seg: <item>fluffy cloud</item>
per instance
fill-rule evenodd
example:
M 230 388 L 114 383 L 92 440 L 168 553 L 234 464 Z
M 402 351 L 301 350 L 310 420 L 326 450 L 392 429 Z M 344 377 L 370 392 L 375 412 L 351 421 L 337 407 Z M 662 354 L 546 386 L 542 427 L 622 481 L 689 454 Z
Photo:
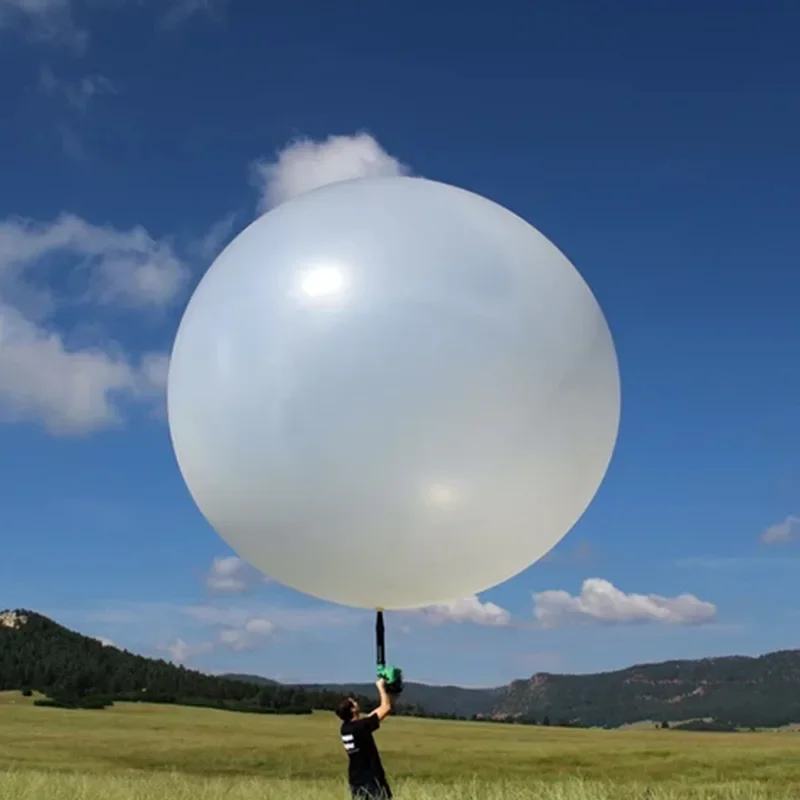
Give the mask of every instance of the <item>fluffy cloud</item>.
M 431 606 L 421 609 L 419 613 L 435 624 L 451 622 L 460 623 L 469 623 L 492 626 L 508 626 L 511 622 L 511 616 L 508 611 L 490 602 L 482 602 L 475 594 L 449 603 Z
M 584 580 L 579 596 L 572 596 L 567 591 L 553 590 L 534 594 L 534 616 L 542 627 L 551 628 L 575 622 L 592 622 L 610 624 L 619 623 L 652 622 L 673 625 L 690 625 L 708 622 L 716 616 L 717 607 L 690 594 L 684 594 L 670 598 L 657 595 L 627 594 L 619 590 L 608 581 L 597 578 Z
M 190 645 L 180 636 L 169 644 L 158 648 L 168 653 L 176 663 L 184 663 L 196 656 L 210 653 L 222 649 L 232 650 L 238 652 L 257 650 L 267 643 L 276 629 L 275 623 L 262 614 L 243 609 L 226 609 L 209 606 L 198 606 L 182 609 L 183 613 L 201 623 L 203 627 L 210 630 L 201 641 Z
M 789 515 L 782 521 L 770 526 L 762 532 L 760 539 L 763 544 L 783 544 L 793 541 L 800 540 L 800 517 L 793 515 Z
M 61 256 L 79 264 L 90 276 L 90 293 L 93 298 L 105 302 L 119 302 L 136 307 L 161 306 L 173 300 L 184 286 L 188 276 L 188 269 L 177 256 L 168 242 L 154 239 L 141 225 L 126 230 L 94 225 L 73 214 L 63 214 L 51 222 L 42 223 L 22 218 L 13 218 L 0 222 L 0 276 L 18 275 L 25 270 L 29 270 L 46 259 Z
M 408 173 L 408 168 L 397 159 L 386 152 L 372 136 L 366 133 L 353 135 L 330 136 L 322 142 L 305 139 L 294 142 L 279 152 L 274 160 L 258 160 L 252 166 L 252 180 L 260 195 L 258 209 L 262 212 L 296 196 L 328 184 L 356 178 L 403 175 Z
M 235 556 L 214 558 L 205 580 L 206 586 L 212 592 L 222 594 L 243 594 L 258 585 L 264 583 L 267 579 L 248 563 Z
M 257 618 L 248 619 L 241 627 L 230 627 L 220 629 L 213 640 L 209 640 L 191 643 L 180 637 L 157 649 L 169 654 L 171 660 L 179 664 L 185 664 L 196 656 L 205 655 L 221 649 L 227 649 L 239 652 L 256 650 L 263 646 L 269 639 L 274 630 L 274 625 L 269 620 Z
M 214 648 L 213 643 L 208 642 L 204 642 L 196 644 L 188 644 L 183 638 L 178 638 L 171 643 L 159 647 L 159 649 L 169 654 L 172 660 L 179 664 L 183 664 L 195 656 L 211 652 Z
M 58 286 L 72 285 L 74 277 L 83 277 L 87 287 L 74 302 L 79 306 L 87 303 L 118 304 L 137 310 L 160 308 L 175 299 L 185 284 L 189 272 L 167 242 L 154 239 L 141 227 L 124 230 L 91 224 L 74 215 L 66 214 L 47 224 L 16 218 L 0 221 L 0 418 L 6 421 L 37 421 L 56 434 L 82 434 L 122 422 L 124 403 L 161 401 L 167 373 L 167 356 L 162 353 L 147 353 L 135 359 L 125 354 L 117 344 L 104 339 L 93 345 L 71 341 L 53 322 L 59 305 L 52 292 L 42 288 L 42 272 L 54 278 Z M 63 270 L 72 267 L 68 277 Z
M 271 621 L 261 618 L 250 618 L 239 628 L 225 628 L 219 632 L 219 640 L 220 644 L 236 651 L 254 650 L 264 645 L 276 627 Z
M 99 348 L 69 349 L 61 335 L 24 317 L 15 309 L 0 301 L 0 419 L 9 422 L 33 421 L 41 423 L 52 433 L 58 435 L 84 434 L 122 423 L 122 403 L 126 400 L 149 400 L 163 394 L 163 354 L 151 354 L 135 363 L 123 355 Z

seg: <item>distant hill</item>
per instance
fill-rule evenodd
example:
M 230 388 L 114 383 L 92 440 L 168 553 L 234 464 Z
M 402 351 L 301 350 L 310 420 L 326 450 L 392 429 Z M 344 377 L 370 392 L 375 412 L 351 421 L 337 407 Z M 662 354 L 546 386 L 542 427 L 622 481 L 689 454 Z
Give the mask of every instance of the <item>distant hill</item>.
M 430 714 L 541 722 L 545 720 L 557 724 L 616 727 L 646 720 L 667 722 L 710 718 L 741 727 L 777 727 L 800 721 L 800 650 L 787 650 L 756 657 L 735 656 L 637 665 L 619 671 L 582 675 L 537 674 L 504 687 L 477 689 L 407 683 L 403 696 L 404 701 L 422 707 Z M 313 690 L 354 691 L 367 696 L 374 695 L 374 688 L 364 684 L 320 684 L 302 686 Z
M 72 631 L 39 614 L 24 610 L 0 612 L 0 690 L 31 690 L 43 693 L 65 705 L 84 705 L 87 698 L 200 705 L 232 710 L 265 713 L 307 713 L 314 709 L 333 709 L 341 696 L 338 692 L 309 690 L 273 683 L 256 683 L 211 676 L 170 663 L 133 654 Z
M 668 721 L 711 719 L 741 727 L 777 727 L 800 721 L 800 650 L 786 650 L 755 657 L 736 656 L 638 665 L 622 670 L 590 675 L 564 675 L 540 673 L 499 688 L 479 689 L 406 683 L 400 713 L 510 721 L 614 727 L 645 720 Z M 68 629 L 43 616 L 30 611 L 0 612 L 0 690 L 34 690 L 69 703 L 88 697 L 104 696 L 111 699 L 190 704 L 262 713 L 302 713 L 314 709 L 333 709 L 344 692 L 355 692 L 367 707 L 376 698 L 373 684 L 309 684 L 294 686 L 251 675 L 211 676 L 161 660 L 147 658 L 109 646 Z
M 456 686 L 438 686 L 409 682 L 405 682 L 402 697 L 403 703 L 420 709 L 427 716 L 454 716 L 462 718 L 470 718 L 478 714 L 490 714 L 495 706 L 504 698 L 507 692 L 507 686 L 494 689 L 469 689 Z M 333 691 L 339 696 L 349 692 L 376 700 L 376 689 L 374 683 L 331 684 L 323 683 L 313 684 L 298 684 L 301 688 L 311 691 Z M 220 677 L 268 685 L 275 685 L 275 681 L 255 675 L 226 674 Z
M 504 697 L 492 710 L 497 714 L 548 715 L 553 719 L 579 720 L 582 724 L 616 726 L 643 720 L 663 721 L 712 718 L 744 727 L 778 727 L 800 720 L 800 650 L 786 650 L 755 657 L 734 656 L 638 665 L 617 671 L 591 675 L 564 675 L 540 674 L 510 684 Z

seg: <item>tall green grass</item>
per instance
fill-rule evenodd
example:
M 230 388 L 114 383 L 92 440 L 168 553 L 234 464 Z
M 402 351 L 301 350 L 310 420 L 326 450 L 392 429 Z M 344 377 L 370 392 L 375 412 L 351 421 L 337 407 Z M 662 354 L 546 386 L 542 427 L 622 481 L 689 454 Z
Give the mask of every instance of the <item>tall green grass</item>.
M 326 800 L 347 797 L 345 782 L 346 760 L 333 714 L 316 714 L 306 717 L 264 717 L 205 709 L 121 704 L 101 712 L 36 708 L 17 694 L 0 695 L 0 800 L 279 800 Z M 398 800 L 673 800 L 780 800 L 800 797 L 800 733 L 710 734 L 652 730 L 593 731 L 390 718 L 377 735 L 383 758 Z
M 32 771 L 16 772 L 0 773 L 0 798 L 12 800 L 344 800 L 350 796 L 341 781 L 318 781 L 251 778 L 200 778 L 175 773 L 102 775 L 92 774 L 65 774 Z M 396 800 L 791 800 L 798 796 L 789 789 L 773 790 L 764 784 L 736 782 L 689 786 L 678 783 L 655 786 L 632 783 L 622 785 L 602 782 L 571 780 L 556 782 L 537 782 L 470 781 L 442 784 L 404 780 L 395 787 Z

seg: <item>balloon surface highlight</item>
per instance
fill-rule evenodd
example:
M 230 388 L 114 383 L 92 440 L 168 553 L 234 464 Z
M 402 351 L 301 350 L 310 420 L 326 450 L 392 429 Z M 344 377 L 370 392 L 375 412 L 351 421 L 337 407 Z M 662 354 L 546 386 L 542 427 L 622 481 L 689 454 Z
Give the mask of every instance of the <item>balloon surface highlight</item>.
M 401 609 L 448 602 L 499 585 L 544 556 L 573 526 L 594 498 L 607 470 L 616 441 L 620 415 L 620 382 L 615 348 L 602 311 L 581 276 L 559 250 L 527 222 L 490 200 L 451 186 L 419 178 L 397 177 L 338 182 L 297 197 L 256 219 L 225 248 L 203 278 L 187 306 L 175 340 L 168 380 L 168 422 L 179 468 L 199 509 L 224 540 L 243 558 L 277 581 L 318 598 L 355 607 Z

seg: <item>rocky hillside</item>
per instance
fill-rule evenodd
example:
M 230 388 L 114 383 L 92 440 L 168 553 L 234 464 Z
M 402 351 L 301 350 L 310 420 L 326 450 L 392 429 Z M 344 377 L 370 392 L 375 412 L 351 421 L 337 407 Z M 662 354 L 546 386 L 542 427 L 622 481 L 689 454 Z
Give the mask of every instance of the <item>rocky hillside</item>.
M 638 665 L 620 671 L 581 676 L 538 674 L 528 679 L 513 682 L 500 702 L 493 707 L 493 713 L 538 716 L 547 714 L 553 719 L 576 719 L 585 724 L 614 726 L 646 719 L 668 721 L 710 717 L 731 722 L 740 726 L 779 726 L 800 720 L 800 650 L 774 652 L 757 658 L 737 656 Z

